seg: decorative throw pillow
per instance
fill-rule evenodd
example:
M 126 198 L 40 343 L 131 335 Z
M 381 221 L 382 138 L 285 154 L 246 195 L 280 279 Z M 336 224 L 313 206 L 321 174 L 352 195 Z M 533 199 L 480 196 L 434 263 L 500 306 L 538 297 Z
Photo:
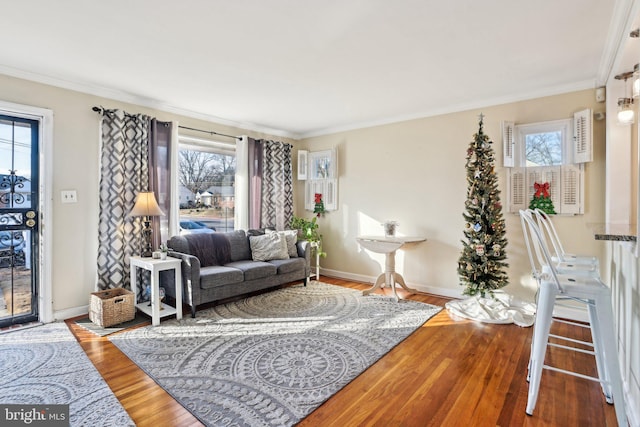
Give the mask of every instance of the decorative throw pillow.
M 265 235 L 251 236 L 249 238 L 252 254 L 252 259 L 255 261 L 266 261 L 280 259 L 289 259 L 286 240 L 283 235 L 276 233 L 270 233 Z
M 294 258 L 298 257 L 297 246 L 296 247 L 297 239 L 297 234 L 298 234 L 297 230 L 290 230 L 280 231 L 270 230 L 266 230 L 266 234 L 273 233 L 277 233 L 281 235 L 285 238 L 287 246 L 287 250 L 290 258 Z

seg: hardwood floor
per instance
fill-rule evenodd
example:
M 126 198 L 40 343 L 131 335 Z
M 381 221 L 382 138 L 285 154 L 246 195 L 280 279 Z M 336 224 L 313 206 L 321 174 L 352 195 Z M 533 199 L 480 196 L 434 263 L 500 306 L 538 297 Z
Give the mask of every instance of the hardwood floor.
M 533 416 L 526 416 L 527 387 L 526 376 L 532 332 L 532 328 L 523 328 L 513 325 L 494 325 L 451 319 L 447 311 L 443 310 L 385 356 L 304 419 L 298 426 L 590 426 L 616 426 L 614 406 L 606 404 L 598 383 L 550 371 L 544 371 L 537 406 Z M 196 419 L 105 338 L 98 337 L 68 320 L 68 325 L 94 364 L 138 426 L 197 426 L 202 424 Z M 589 375 L 595 375 L 595 361 L 589 355 L 552 349 L 548 354 L 552 363 Z M 589 336 L 588 329 L 554 323 L 555 331 L 583 339 Z M 408 298 L 418 301 L 443 306 L 448 299 L 431 295 L 417 294 Z M 360 290 L 368 289 L 369 285 L 323 277 L 322 281 Z

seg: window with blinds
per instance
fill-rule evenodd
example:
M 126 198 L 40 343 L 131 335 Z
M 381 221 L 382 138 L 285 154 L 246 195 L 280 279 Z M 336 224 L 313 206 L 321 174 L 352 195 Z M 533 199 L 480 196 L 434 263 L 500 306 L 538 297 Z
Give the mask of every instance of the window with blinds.
M 527 208 L 536 191 L 535 184 L 549 183 L 549 194 L 557 214 L 582 214 L 584 210 L 584 163 L 592 160 L 592 110 L 584 110 L 574 114 L 573 119 L 519 125 L 512 122 L 503 122 L 502 127 L 504 167 L 509 168 L 508 180 L 507 203 L 508 211 L 514 213 Z

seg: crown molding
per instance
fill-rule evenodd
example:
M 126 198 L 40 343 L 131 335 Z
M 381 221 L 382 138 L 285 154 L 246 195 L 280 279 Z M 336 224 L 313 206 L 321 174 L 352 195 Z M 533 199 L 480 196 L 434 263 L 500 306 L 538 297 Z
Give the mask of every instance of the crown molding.
M 589 80 L 551 87 L 540 90 L 475 101 L 470 103 L 456 104 L 414 113 L 335 127 L 331 127 L 298 133 L 282 130 L 247 122 L 238 122 L 199 112 L 173 106 L 161 101 L 118 90 L 105 87 L 17 69 L 0 64 L 0 73 L 10 76 L 79 92 L 113 100 L 142 106 L 166 112 L 222 125 L 230 126 L 245 130 L 298 140 L 342 132 L 384 125 L 429 117 L 487 107 L 587 89 L 596 88 L 596 80 Z
M 384 125 L 418 119 L 488 107 L 556 95 L 595 88 L 595 80 L 590 79 L 582 81 L 550 87 L 539 90 L 480 100 L 472 102 L 446 106 L 415 113 L 378 120 L 362 122 L 338 127 L 320 129 L 300 134 L 300 138 L 303 139 L 337 133 Z
M 240 122 L 226 119 L 212 115 L 177 107 L 156 99 L 145 97 L 128 92 L 113 89 L 81 81 L 74 81 L 63 78 L 18 69 L 0 64 L 0 73 L 5 75 L 52 86 L 66 89 L 113 100 L 151 108 L 162 111 L 227 126 L 235 127 L 239 129 L 299 140 L 301 136 L 296 133 L 248 122 Z

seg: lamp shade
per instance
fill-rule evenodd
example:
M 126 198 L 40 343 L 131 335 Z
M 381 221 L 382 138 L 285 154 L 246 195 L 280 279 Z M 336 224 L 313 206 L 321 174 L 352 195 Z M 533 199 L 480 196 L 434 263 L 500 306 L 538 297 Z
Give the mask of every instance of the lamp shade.
M 153 192 L 140 192 L 137 196 L 135 204 L 129 215 L 133 217 L 144 217 L 159 216 L 164 215 L 157 203 L 155 196 Z

